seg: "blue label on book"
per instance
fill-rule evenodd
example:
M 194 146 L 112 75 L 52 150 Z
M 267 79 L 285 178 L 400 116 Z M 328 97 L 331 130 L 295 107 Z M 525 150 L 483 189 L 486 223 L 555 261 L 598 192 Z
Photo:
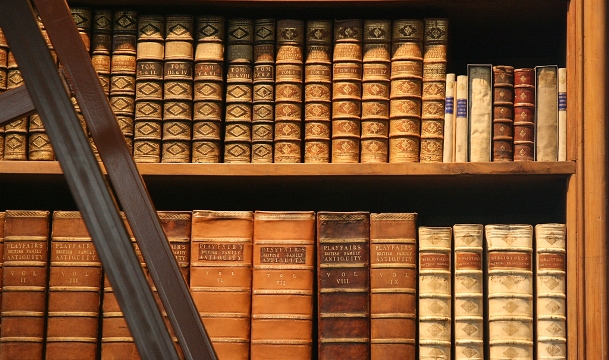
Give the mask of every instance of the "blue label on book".
M 457 117 L 467 117 L 467 99 L 457 99 Z
M 566 93 L 559 93 L 558 100 L 558 109 L 562 111 L 567 109 L 567 97 Z
M 448 114 L 453 114 L 454 110 L 454 98 L 452 97 L 446 97 L 445 104 L 445 113 Z

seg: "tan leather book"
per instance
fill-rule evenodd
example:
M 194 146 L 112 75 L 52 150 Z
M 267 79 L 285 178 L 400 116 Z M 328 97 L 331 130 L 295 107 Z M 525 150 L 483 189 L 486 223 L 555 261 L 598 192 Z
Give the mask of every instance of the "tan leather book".
M 514 119 L 514 70 L 512 66 L 493 66 L 493 148 L 493 161 L 497 162 L 504 161 L 513 161 Z
M 254 216 L 252 301 L 251 342 L 251 359 L 312 359 L 313 332 L 314 274 L 316 253 L 315 248 L 315 213 L 311 211 L 303 212 L 285 212 L 255 211 Z
M 417 265 L 416 225 L 417 213 L 380 213 L 370 215 L 370 275 L 371 359 L 376 360 L 392 358 L 401 359 L 415 359 L 416 348 L 415 343 L 416 339 Z
M 46 348 L 46 359 L 96 359 L 99 343 L 98 332 L 99 328 L 102 275 L 101 263 L 80 212 L 76 211 L 54 211 L 52 217 L 52 232 L 51 239 L 49 285 Z
M 319 360 L 340 359 L 366 359 L 370 357 L 370 312 L 369 251 L 369 212 L 319 212 L 317 220 L 318 288 L 318 356 Z
M 27 160 L 27 146 L 28 140 L 27 136 L 28 128 L 28 116 L 25 116 L 4 124 L 4 151 L 3 160 L 18 160 L 23 161 Z M 9 49 L 7 61 L 7 90 L 13 89 L 23 85 L 23 79 L 20 71 L 12 53 Z
M 0 353 L 3 359 L 42 359 L 44 348 L 46 305 L 48 285 L 47 277 L 49 234 L 50 220 L 48 211 L 33 211 L 7 210 L 5 214 L 4 231 L 4 258 L 2 303 L 0 307 L 0 314 L 2 326 L 0 330 Z
M 533 295 L 533 259 L 532 255 L 533 237 L 533 226 L 526 224 L 494 224 L 485 226 L 485 234 L 487 245 L 487 266 L 488 270 L 487 281 L 488 333 L 489 355 L 491 359 L 506 357 L 525 360 L 534 358 L 533 315 L 534 308 Z
M 107 96 L 109 95 L 110 85 L 111 61 L 112 33 L 112 11 L 108 9 L 95 9 L 93 13 L 93 18 L 91 38 L 91 58 L 92 64 L 99 78 L 103 89 Z
M 536 293 L 535 297 L 536 307 L 535 318 L 537 355 L 537 359 L 567 359 L 567 348 L 566 271 L 566 227 L 564 223 L 547 223 L 535 225 L 535 240 L 536 272 L 535 276 L 536 286 Z
M 3 255 L 4 251 L 4 230 L 5 216 L 5 212 L 0 212 L 0 306 L 2 303 L 2 287 L 3 283 L 2 277 L 3 279 L 4 259 Z M 1 317 L 0 315 L 0 333 L 1 331 Z
M 535 70 L 531 68 L 514 69 L 514 161 L 533 161 L 535 153 L 534 143 L 535 139 Z
M 468 161 L 473 162 L 487 162 L 491 161 L 492 155 L 492 116 L 493 106 L 492 102 L 493 98 L 492 93 L 492 66 L 484 64 L 468 64 L 468 117 L 469 133 L 468 140 L 469 144 Z
M 536 74 L 536 87 L 535 140 L 536 149 L 535 160 L 540 161 L 558 161 L 558 67 L 555 65 L 548 66 L 538 66 L 535 68 Z
M 191 241 L 190 284 L 190 291 L 218 358 L 248 360 L 250 352 L 251 290 L 252 276 L 252 255 L 253 213 L 249 211 L 198 211 L 193 211 Z

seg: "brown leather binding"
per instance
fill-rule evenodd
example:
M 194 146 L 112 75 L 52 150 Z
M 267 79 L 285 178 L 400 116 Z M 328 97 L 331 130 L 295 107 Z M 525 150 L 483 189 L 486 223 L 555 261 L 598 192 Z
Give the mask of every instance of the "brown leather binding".
M 514 69 L 514 161 L 530 161 L 534 160 L 534 136 L 535 90 L 535 70 L 531 68 Z
M 493 106 L 493 161 L 509 161 L 513 160 L 514 101 L 514 70 L 512 66 L 493 66 L 493 85 L 494 89 Z

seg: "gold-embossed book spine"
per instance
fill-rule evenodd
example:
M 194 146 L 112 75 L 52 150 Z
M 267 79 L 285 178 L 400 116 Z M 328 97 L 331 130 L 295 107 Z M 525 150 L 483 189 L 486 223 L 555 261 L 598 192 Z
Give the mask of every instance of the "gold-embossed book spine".
M 349 359 L 368 359 L 370 355 L 369 248 L 369 212 L 318 212 L 317 224 L 318 270 L 317 276 L 318 284 L 318 359 L 325 360 L 342 358 Z
M 492 82 L 492 66 L 485 64 L 468 64 L 468 123 L 469 129 L 468 140 L 469 144 L 468 161 L 473 162 L 489 162 L 492 158 L 492 113 L 493 109 Z
M 4 35 L 0 28 L 0 94 L 7 90 L 7 64 L 9 48 Z M 5 129 L 4 125 L 0 125 L 0 161 L 3 160 L 4 156 Z
M 250 351 L 251 290 L 252 280 L 252 257 L 253 213 L 249 211 L 193 211 L 191 241 L 190 286 L 191 295 L 219 359 L 249 360 Z
M 28 141 L 27 137 L 28 129 L 28 116 L 22 116 L 4 125 L 4 160 L 18 160 L 22 161 L 27 160 L 27 145 Z M 18 87 L 24 84 L 23 78 L 13 55 L 9 48 L 7 60 L 7 91 Z
M 315 213 L 311 211 L 299 212 L 283 212 L 255 211 L 254 217 L 252 301 L 251 344 L 251 360 L 276 358 L 309 360 L 313 356 L 313 337 L 314 278 L 316 253 L 315 249 L 316 239 L 315 234 L 316 230 Z
M 5 236 L 3 257 L 4 261 L 2 302 L 0 309 L 1 322 L 2 326 L 0 330 L 0 353 L 3 359 L 42 359 L 44 350 L 46 307 L 48 284 L 47 270 L 48 264 L 49 231 L 50 221 L 48 211 L 29 211 L 7 210 L 5 214 L 4 231 Z
M 370 274 L 371 360 L 378 360 L 392 358 L 408 360 L 415 359 L 416 348 L 415 343 L 416 339 L 417 277 L 416 213 L 381 213 L 370 215 Z
M 452 309 L 452 277 L 451 264 L 452 242 L 452 227 L 432 227 L 420 226 L 418 230 L 419 240 L 419 269 L 418 320 L 419 324 L 418 331 L 419 359 L 423 360 L 440 359 L 451 359 Z
M 76 211 L 54 211 L 52 217 L 52 228 L 50 258 L 48 309 L 46 344 L 46 359 L 95 359 L 98 351 L 98 344 L 102 274 L 101 263 L 80 212 Z
M 500 358 L 508 358 L 528 360 L 534 358 L 533 348 L 534 344 L 533 329 L 533 259 L 532 255 L 533 247 L 533 226 L 526 224 L 493 224 L 485 226 L 485 234 L 487 245 L 487 275 L 488 337 L 489 355 L 491 359 Z
M 514 161 L 533 161 L 535 152 L 534 142 L 535 140 L 535 70 L 531 68 L 514 69 Z
M 512 66 L 505 66 L 493 66 L 493 145 L 492 149 L 493 153 L 493 161 L 497 162 L 504 161 L 513 161 L 514 119 L 514 70 Z
M 535 273 L 536 289 L 535 301 L 536 305 L 536 317 L 534 322 L 536 330 L 537 359 L 547 359 L 566 360 L 567 356 L 566 279 L 566 227 L 564 223 L 545 223 L 535 225 L 536 275 Z
M 555 64 L 547 66 L 538 66 L 535 68 L 536 76 L 536 96 L 535 129 L 535 161 L 558 161 L 558 68 Z

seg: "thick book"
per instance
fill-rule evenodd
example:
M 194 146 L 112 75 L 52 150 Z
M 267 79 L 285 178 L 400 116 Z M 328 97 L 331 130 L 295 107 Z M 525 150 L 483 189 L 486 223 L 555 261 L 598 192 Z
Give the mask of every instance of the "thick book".
M 416 345 L 417 274 L 416 213 L 372 213 L 370 217 L 370 311 L 371 341 L 370 348 L 372 360 L 377 360 L 393 358 L 398 359 L 415 359 Z
M 48 288 L 48 260 L 49 230 L 50 224 L 49 211 L 29 211 L 7 210 L 5 214 L 4 231 L 5 238 L 3 259 L 4 263 L 3 276 L 2 301 L 0 309 L 1 324 L 0 335 L 0 356 L 7 359 L 42 359 L 44 350 L 47 292 Z
M 418 283 L 419 287 L 418 300 L 418 343 L 419 359 L 423 360 L 440 359 L 451 359 L 452 299 L 451 273 L 452 227 L 434 227 L 420 226 L 418 230 L 419 242 Z
M 297 359 L 308 360 L 312 358 L 313 350 L 313 327 L 314 287 L 316 230 L 315 213 L 311 211 L 301 212 L 285 212 L 255 211 L 254 216 L 252 300 L 251 341 L 251 360 L 281 359 Z
M 318 360 L 343 359 L 366 359 L 370 357 L 369 248 L 369 212 L 319 212 L 317 220 L 317 249 L 318 339 Z
M 513 145 L 514 137 L 513 133 L 514 127 L 514 70 L 512 66 L 502 66 L 493 66 L 493 132 L 492 137 L 493 141 L 492 152 L 492 160 L 496 162 L 509 161 L 513 161 Z
M 535 225 L 536 289 L 535 301 L 536 305 L 535 320 L 536 335 L 537 359 L 567 359 L 567 342 L 566 275 L 566 227 L 564 223 L 546 223 Z
M 531 68 L 514 69 L 514 161 L 533 161 L 535 153 L 535 79 L 535 70 Z
M 533 348 L 534 341 L 533 332 L 533 259 L 532 255 L 533 247 L 533 226 L 526 224 L 493 224 L 485 226 L 485 233 L 487 249 L 487 286 L 488 292 L 486 298 L 488 317 L 486 321 L 488 328 L 488 345 L 490 358 L 534 359 Z
M 454 224 L 453 229 L 454 242 L 453 261 L 453 327 L 454 359 L 475 360 L 484 360 L 484 270 L 483 261 L 484 226 L 480 224 Z
M 110 86 L 111 60 L 112 34 L 112 10 L 106 9 L 95 9 L 93 13 L 93 21 L 91 35 L 91 59 L 93 67 L 96 72 L 103 90 L 109 96 Z
M 55 211 L 52 216 L 48 308 L 46 343 L 46 359 L 95 359 L 98 352 L 98 343 L 102 278 L 101 263 L 91 238 L 79 211 Z
M 493 108 L 492 99 L 492 66 L 484 64 L 468 64 L 468 119 L 469 131 L 468 140 L 469 146 L 468 157 L 468 161 L 473 162 L 487 162 L 491 161 L 492 152 L 491 148 L 492 142 L 492 112 Z
M 455 132 L 454 136 L 455 140 L 455 152 L 454 154 L 455 162 L 468 162 L 468 136 L 469 132 L 468 115 L 468 79 L 467 75 L 457 75 L 455 94 L 456 109 L 455 116 Z
M 27 136 L 28 130 L 28 116 L 23 116 L 4 124 L 4 149 L 3 160 L 14 160 L 23 161 L 27 160 L 27 148 L 28 140 Z M 24 84 L 22 76 L 17 64 L 11 51 L 9 49 L 7 60 L 7 91 L 18 87 Z
M 536 86 L 535 139 L 536 149 L 535 156 L 535 160 L 540 161 L 558 161 L 558 67 L 555 65 L 539 66 L 535 67 L 536 77 Z
M 218 358 L 229 359 L 248 360 L 250 352 L 251 290 L 252 278 L 252 255 L 253 213 L 249 211 L 205 211 L 195 210 L 192 217 L 191 243 L 190 282 L 191 294 Z
M 558 68 L 558 152 L 557 156 L 559 161 L 567 161 L 567 77 L 566 68 Z
M 454 162 L 455 160 L 454 154 L 455 150 L 454 147 L 455 141 L 454 137 L 455 131 L 455 102 L 456 76 L 453 72 L 446 75 L 446 90 L 445 107 L 444 126 L 443 149 L 443 162 Z

